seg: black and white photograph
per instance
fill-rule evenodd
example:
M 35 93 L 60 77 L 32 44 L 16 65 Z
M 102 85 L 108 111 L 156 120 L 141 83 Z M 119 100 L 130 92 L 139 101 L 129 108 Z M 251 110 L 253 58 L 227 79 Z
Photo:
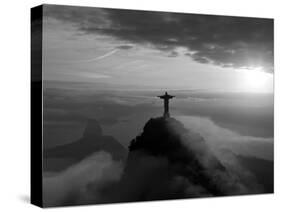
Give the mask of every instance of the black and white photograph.
M 0 122 L 1 167 L 0 194 L 1 198 L 0 211 L 38 212 L 42 210 L 51 210 L 55 212 L 151 212 L 271 212 L 280 211 L 281 193 L 281 143 L 281 112 L 280 84 L 281 50 L 281 2 L 274 0 L 189 0 L 140 0 L 27 0 L 11 0 L 1 2 L 1 50 L 0 93 L 1 97 Z
M 43 171 L 42 175 L 43 193 L 43 206 L 47 207 L 179 199 L 216 197 L 270 193 L 274 193 L 274 86 L 273 19 L 265 18 L 226 16 L 184 13 L 54 5 L 43 5 L 42 28 L 42 110 L 43 124 L 42 143 Z M 37 25 L 36 19 L 32 24 Z

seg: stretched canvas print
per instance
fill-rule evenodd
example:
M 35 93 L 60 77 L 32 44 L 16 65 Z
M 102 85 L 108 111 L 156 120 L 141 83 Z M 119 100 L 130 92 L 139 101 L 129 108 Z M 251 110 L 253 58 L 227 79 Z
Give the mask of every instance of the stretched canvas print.
M 37 6 L 31 10 L 31 54 L 32 58 L 31 109 L 32 130 L 31 135 L 31 202 L 42 207 L 179 199 L 273 193 L 273 120 L 274 116 L 273 99 L 273 19 L 132 10 L 50 5 Z

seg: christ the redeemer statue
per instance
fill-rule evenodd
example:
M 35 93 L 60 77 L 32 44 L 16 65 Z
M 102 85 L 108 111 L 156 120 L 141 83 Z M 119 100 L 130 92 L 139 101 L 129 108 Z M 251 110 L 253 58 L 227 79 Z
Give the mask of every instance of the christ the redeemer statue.
M 175 97 L 176 96 L 172 96 L 170 95 L 166 92 L 165 91 L 165 95 L 159 96 L 158 97 L 164 100 L 164 112 L 163 117 L 166 118 L 170 117 L 169 110 L 169 100 Z

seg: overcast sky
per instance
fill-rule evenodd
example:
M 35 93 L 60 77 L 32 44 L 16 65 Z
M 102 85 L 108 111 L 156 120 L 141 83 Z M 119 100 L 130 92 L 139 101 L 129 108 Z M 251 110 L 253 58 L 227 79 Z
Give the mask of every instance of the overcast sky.
M 273 92 L 273 19 L 267 19 L 198 15 L 171 13 L 106 9 L 83 7 L 55 6 L 46 5 L 44 9 L 44 25 L 43 42 L 44 62 L 43 66 L 44 80 L 58 80 L 62 81 L 99 83 L 100 88 L 131 89 L 195 89 L 215 91 Z

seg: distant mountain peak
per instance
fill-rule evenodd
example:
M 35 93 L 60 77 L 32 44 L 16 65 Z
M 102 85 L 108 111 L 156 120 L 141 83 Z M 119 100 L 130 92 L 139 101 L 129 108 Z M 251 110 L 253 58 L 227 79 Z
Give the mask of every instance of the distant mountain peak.
M 118 141 L 111 136 L 103 135 L 102 129 L 100 125 L 97 121 L 93 119 L 89 119 L 87 123 L 83 134 L 81 138 L 73 142 L 63 145 L 54 147 L 50 149 L 44 150 L 44 170 L 61 170 L 66 168 L 70 166 L 95 153 L 102 151 L 107 152 L 111 155 L 113 160 L 125 160 L 127 153 L 127 149 L 121 145 Z M 64 163 L 60 166 L 56 164 L 49 164 L 47 159 L 59 159 L 57 158 L 63 159 L 70 162 Z
M 86 127 L 84 131 L 83 137 L 101 136 L 102 136 L 103 132 L 101 127 L 99 123 L 97 123 L 99 122 L 93 119 L 88 119 Z

